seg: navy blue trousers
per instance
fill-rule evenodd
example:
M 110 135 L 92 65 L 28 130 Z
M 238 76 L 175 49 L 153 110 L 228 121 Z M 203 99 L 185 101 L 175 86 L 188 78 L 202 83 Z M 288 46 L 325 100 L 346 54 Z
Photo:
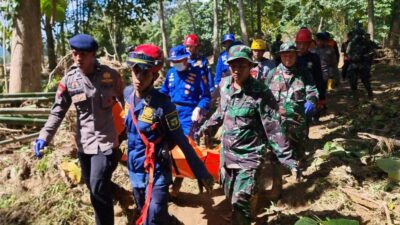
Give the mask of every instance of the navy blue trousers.
M 111 183 L 111 179 L 113 171 L 115 170 L 118 162 L 117 152 L 112 150 L 105 151 L 104 153 L 99 150 L 99 153 L 95 155 L 91 155 L 80 152 L 78 156 L 81 165 L 83 178 L 90 192 L 90 196 L 91 202 L 95 212 L 95 217 L 96 225 L 114 225 L 114 216 L 112 196 Z
M 168 205 L 169 191 L 168 193 L 169 188 L 167 184 L 163 185 L 157 185 L 153 186 L 152 196 L 148 212 L 148 216 L 144 224 L 145 225 L 166 225 L 170 224 L 171 217 L 168 213 Z M 143 207 L 145 202 L 146 192 L 147 188 L 133 188 L 133 193 L 137 207 L 141 211 Z

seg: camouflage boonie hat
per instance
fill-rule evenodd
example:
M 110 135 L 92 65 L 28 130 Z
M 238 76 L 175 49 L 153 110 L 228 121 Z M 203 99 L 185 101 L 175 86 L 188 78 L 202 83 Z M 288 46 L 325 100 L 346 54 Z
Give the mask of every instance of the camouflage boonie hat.
M 288 52 L 296 52 L 298 51 L 295 43 L 291 41 L 289 41 L 284 43 L 280 46 L 280 50 L 279 53 Z
M 252 63 L 254 63 L 252 59 L 252 52 L 250 48 L 248 46 L 244 45 L 236 45 L 234 46 L 233 46 L 229 49 L 228 58 L 227 62 L 229 63 L 230 62 L 237 59 L 242 58 L 247 60 Z

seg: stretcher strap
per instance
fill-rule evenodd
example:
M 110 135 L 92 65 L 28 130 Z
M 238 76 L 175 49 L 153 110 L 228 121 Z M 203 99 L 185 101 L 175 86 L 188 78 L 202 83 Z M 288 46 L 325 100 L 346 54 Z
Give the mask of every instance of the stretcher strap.
M 162 138 L 162 136 L 161 136 L 154 141 L 148 141 L 147 137 L 138 129 L 138 124 L 137 119 L 134 113 L 133 107 L 133 103 L 132 99 L 134 92 L 130 97 L 130 111 L 132 120 L 142 140 L 146 147 L 145 154 L 144 168 L 149 174 L 145 203 L 142 209 L 141 215 L 136 221 L 136 225 L 140 225 L 144 224 L 147 218 L 148 213 L 148 209 L 150 205 L 152 193 L 154 177 L 155 159 L 155 148 L 157 144 L 161 142 Z

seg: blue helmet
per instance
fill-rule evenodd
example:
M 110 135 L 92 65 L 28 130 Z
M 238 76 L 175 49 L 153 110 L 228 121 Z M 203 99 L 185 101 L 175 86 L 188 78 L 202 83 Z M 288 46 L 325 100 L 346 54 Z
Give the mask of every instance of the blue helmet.
M 187 51 L 185 46 L 183 45 L 178 45 L 170 49 L 170 56 L 169 60 L 173 61 L 177 61 L 181 60 L 190 56 L 190 53 Z
M 229 33 L 230 34 L 225 34 L 222 39 L 221 43 L 223 43 L 227 41 L 231 41 L 234 42 L 235 40 L 235 36 L 234 35 Z

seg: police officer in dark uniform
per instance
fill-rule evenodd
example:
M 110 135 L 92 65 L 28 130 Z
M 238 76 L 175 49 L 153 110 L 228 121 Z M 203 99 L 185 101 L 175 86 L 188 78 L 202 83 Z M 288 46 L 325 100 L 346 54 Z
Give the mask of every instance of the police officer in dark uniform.
M 127 60 L 128 64 L 132 69 L 132 80 L 134 91 L 130 94 L 124 96 L 127 104 L 128 109 L 126 113 L 125 122 L 128 133 L 128 168 L 136 204 L 141 211 L 141 215 L 136 224 L 157 225 L 166 225 L 173 224 L 173 220 L 168 213 L 168 197 L 169 199 L 168 186 L 172 183 L 171 163 L 168 151 L 177 144 L 183 152 L 189 165 L 199 182 L 204 185 L 207 191 L 212 190 L 213 179 L 189 143 L 182 130 L 175 105 L 170 101 L 168 96 L 161 93 L 154 88 L 153 83 L 158 77 L 158 72 L 161 68 L 163 64 L 163 57 L 161 49 L 157 46 L 149 44 L 144 44 L 136 47 L 133 51 L 129 52 Z
M 113 119 L 112 108 L 119 101 L 123 104 L 123 84 L 120 76 L 118 72 L 104 65 L 100 65 L 95 58 L 98 45 L 94 38 L 86 34 L 79 34 L 70 39 L 70 44 L 72 51 L 73 65 L 62 79 L 59 84 L 54 103 L 48 119 L 34 145 L 34 150 L 36 157 L 40 158 L 42 154 L 41 150 L 52 140 L 56 132 L 71 104 L 75 105 L 77 113 L 77 117 L 78 129 L 76 135 L 78 150 L 78 156 L 82 170 L 83 178 L 90 192 L 90 197 L 95 213 L 96 225 L 110 225 L 114 224 L 114 218 L 111 185 L 111 180 L 112 174 L 117 165 L 119 155 L 116 149 L 118 145 L 118 138 Z

